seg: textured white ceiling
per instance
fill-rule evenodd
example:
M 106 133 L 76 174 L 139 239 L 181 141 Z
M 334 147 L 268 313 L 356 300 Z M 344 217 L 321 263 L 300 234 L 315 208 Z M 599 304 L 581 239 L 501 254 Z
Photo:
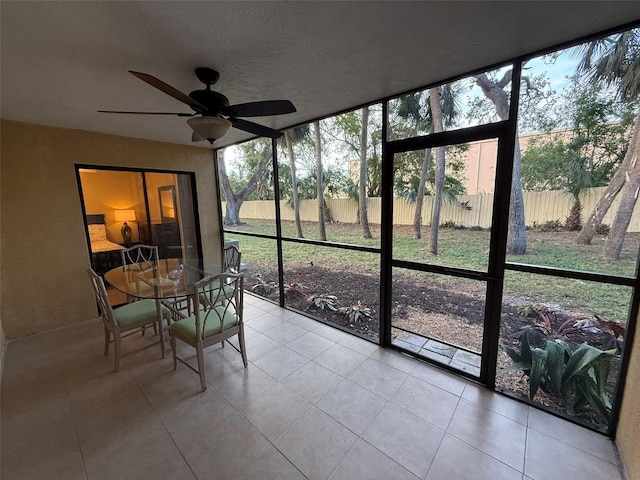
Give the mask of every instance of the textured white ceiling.
M 183 117 L 109 115 L 97 113 L 98 109 L 190 112 L 188 107 L 128 74 L 129 69 L 152 74 L 186 93 L 202 87 L 192 71 L 197 66 L 216 68 L 222 75 L 214 89 L 226 94 L 232 104 L 268 99 L 290 99 L 299 111 L 293 114 L 251 119 L 278 129 L 313 119 L 609 28 L 640 19 L 640 2 L 396 2 L 196 2 L 190 1 L 106 2 L 1 1 L 1 118 L 190 145 L 191 131 Z M 233 129 L 214 145 L 223 146 L 252 136 Z

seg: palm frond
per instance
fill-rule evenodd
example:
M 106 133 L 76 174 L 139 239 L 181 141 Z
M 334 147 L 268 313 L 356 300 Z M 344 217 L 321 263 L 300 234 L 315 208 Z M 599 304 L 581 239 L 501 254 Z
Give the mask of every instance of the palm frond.
M 580 56 L 581 60 L 578 66 L 578 72 L 586 74 L 589 80 L 594 83 L 600 82 L 609 87 L 617 87 L 619 96 L 623 100 L 631 100 L 637 98 L 640 94 L 640 31 L 636 29 L 584 44 L 576 48 L 574 54 Z

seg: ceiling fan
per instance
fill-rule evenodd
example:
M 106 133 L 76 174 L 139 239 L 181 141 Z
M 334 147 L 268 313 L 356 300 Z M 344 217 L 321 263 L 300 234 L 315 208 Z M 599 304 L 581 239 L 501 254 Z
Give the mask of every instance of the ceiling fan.
M 219 73 L 211 68 L 199 67 L 194 70 L 197 78 L 206 85 L 206 89 L 194 90 L 187 95 L 168 84 L 149 74 L 129 70 L 132 75 L 189 106 L 195 113 L 152 112 L 99 110 L 100 113 L 137 114 L 162 115 L 173 115 L 183 117 L 191 117 L 186 121 L 193 130 L 192 141 L 201 141 L 206 139 L 211 143 L 223 136 L 231 126 L 238 129 L 260 136 L 275 138 L 282 136 L 282 132 L 241 118 L 240 117 L 270 116 L 296 112 L 294 105 L 288 100 L 279 100 L 261 101 L 230 105 L 227 97 L 218 92 L 211 90 L 211 86 L 219 80 Z

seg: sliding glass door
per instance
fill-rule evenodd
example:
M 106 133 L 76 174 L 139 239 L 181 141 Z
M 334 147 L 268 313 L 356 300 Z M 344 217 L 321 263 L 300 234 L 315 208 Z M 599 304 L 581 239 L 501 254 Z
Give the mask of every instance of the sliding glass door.
M 120 265 L 120 250 L 139 244 L 154 245 L 158 247 L 159 258 L 168 262 L 179 263 L 201 267 L 202 250 L 200 240 L 195 187 L 193 173 L 159 172 L 87 166 L 76 166 L 87 229 L 87 235 L 92 267 L 100 274 Z M 125 299 L 113 299 L 116 305 Z

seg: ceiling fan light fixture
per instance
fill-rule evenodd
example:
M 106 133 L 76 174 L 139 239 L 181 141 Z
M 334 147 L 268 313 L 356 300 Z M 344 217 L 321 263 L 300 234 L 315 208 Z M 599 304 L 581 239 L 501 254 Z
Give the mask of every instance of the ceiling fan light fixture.
M 196 117 L 188 118 L 187 122 L 196 135 L 212 143 L 216 140 L 224 136 L 232 125 L 230 121 L 220 117 L 210 116 L 200 116 Z

